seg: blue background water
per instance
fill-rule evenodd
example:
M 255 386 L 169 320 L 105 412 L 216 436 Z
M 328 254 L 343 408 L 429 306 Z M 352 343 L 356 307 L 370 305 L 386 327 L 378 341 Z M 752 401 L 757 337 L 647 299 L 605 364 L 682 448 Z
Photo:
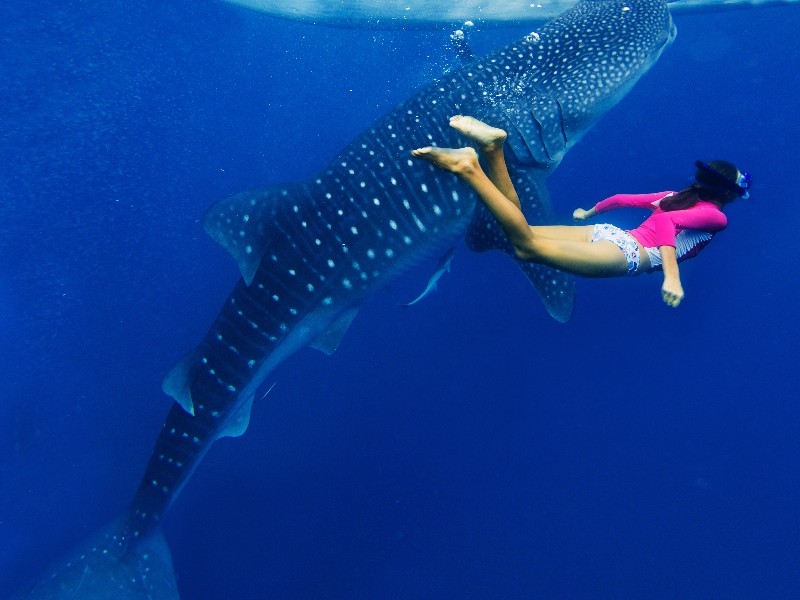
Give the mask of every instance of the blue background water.
M 438 293 L 406 312 L 397 306 L 420 292 L 436 261 L 404 277 L 365 306 L 333 358 L 305 349 L 280 368 L 274 393 L 256 405 L 247 435 L 215 445 L 164 522 L 183 598 L 796 598 L 800 593 L 797 365 L 797 211 L 792 207 L 797 167 L 797 9 L 778 8 L 679 18 L 679 38 L 635 90 L 573 149 L 549 183 L 560 216 L 619 191 L 641 192 L 684 187 L 696 158 L 729 158 L 754 173 L 754 198 L 729 208 L 730 228 L 682 272 L 687 299 L 677 311 L 660 303 L 658 276 L 609 281 L 579 281 L 577 311 L 566 326 L 550 321 L 529 286 L 505 257 L 459 252 Z M 328 29 L 281 21 L 216 2 L 13 2 L 0 7 L 3 56 L 0 66 L 0 345 L 0 598 L 21 586 L 71 546 L 122 511 L 135 489 L 170 401 L 159 391 L 163 374 L 202 336 L 238 275 L 233 262 L 203 233 L 198 220 L 212 201 L 245 188 L 307 177 L 327 162 L 352 136 L 452 63 L 447 32 L 381 32 Z M 528 29 L 478 30 L 472 44 L 481 54 L 527 33 Z M 639 214 L 612 215 L 619 226 L 635 225 Z

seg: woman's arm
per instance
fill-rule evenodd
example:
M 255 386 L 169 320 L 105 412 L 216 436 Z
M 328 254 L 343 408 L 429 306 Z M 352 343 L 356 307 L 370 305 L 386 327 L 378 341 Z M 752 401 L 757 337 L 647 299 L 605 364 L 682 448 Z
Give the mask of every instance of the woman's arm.
M 651 211 L 655 211 L 657 207 L 657 203 L 665 197 L 670 195 L 674 192 L 660 192 L 645 194 L 617 194 L 599 202 L 594 206 L 595 214 L 601 214 L 605 212 L 622 208 L 643 208 Z
M 656 210 L 656 203 L 673 192 L 658 192 L 647 194 L 617 194 L 597 203 L 595 206 L 588 210 L 580 208 L 576 209 L 573 213 L 573 219 L 577 221 L 583 221 L 605 212 L 621 208 L 645 208 L 652 211 Z
M 684 292 L 680 280 L 676 251 L 675 247 L 671 246 L 660 246 L 659 248 L 661 255 L 664 278 L 664 282 L 662 286 L 662 298 L 667 305 L 673 307 L 678 307 L 684 296 Z

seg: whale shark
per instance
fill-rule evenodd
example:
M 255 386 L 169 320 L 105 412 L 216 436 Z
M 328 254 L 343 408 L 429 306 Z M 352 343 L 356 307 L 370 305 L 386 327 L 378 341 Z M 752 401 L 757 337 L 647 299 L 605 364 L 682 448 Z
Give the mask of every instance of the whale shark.
M 288 3 L 283 0 L 225 0 L 231 3 L 278 17 L 324 25 L 350 27 L 365 27 L 381 29 L 432 27 L 450 27 L 467 21 L 478 22 L 482 25 L 508 25 L 518 23 L 533 23 L 546 21 L 574 6 L 580 0 L 541 0 L 537 2 L 526 0 L 463 0 L 458 2 L 426 0 L 345 0 L 334 2 L 326 0 L 298 0 Z M 800 0 L 670 0 L 671 13 L 717 12 L 723 10 L 756 8 L 800 3 Z
M 464 142 L 446 125 L 451 114 L 472 114 L 507 130 L 507 161 L 530 223 L 552 222 L 545 180 L 572 146 L 636 84 L 672 42 L 676 32 L 665 0 L 586 0 L 520 40 L 445 74 L 390 111 L 347 145 L 322 171 L 307 180 L 232 194 L 211 206 L 203 218 L 204 230 L 232 255 L 241 276 L 203 339 L 172 368 L 164 379 L 163 390 L 174 399 L 132 502 L 122 516 L 57 563 L 22 597 L 31 598 L 178 598 L 169 549 L 158 525 L 216 439 L 241 436 L 247 430 L 254 398 L 262 397 L 276 368 L 305 345 L 333 353 L 362 305 L 378 290 L 423 261 L 432 258 L 464 236 L 468 247 L 475 251 L 500 250 L 516 261 L 554 318 L 565 322 L 573 309 L 574 282 L 563 273 L 517 260 L 499 229 L 465 184 L 410 156 L 411 149 L 442 140 L 449 146 Z

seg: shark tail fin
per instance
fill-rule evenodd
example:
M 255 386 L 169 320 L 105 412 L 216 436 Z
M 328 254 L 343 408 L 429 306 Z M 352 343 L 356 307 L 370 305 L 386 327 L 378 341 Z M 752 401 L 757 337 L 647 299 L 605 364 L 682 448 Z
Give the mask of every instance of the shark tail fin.
M 146 598 L 156 598 L 166 600 L 179 600 L 179 596 L 170 551 L 161 529 L 157 527 L 134 539 L 126 539 L 129 520 L 127 515 L 116 520 L 75 547 L 47 570 L 42 578 L 16 598 L 30 600 L 77 598 L 85 600 L 140 600 Z
M 545 266 L 526 262 L 517 258 L 503 231 L 482 203 L 479 203 L 467 231 L 465 239 L 468 248 L 476 252 L 499 250 L 509 256 L 517 265 L 536 290 L 549 313 L 553 318 L 562 323 L 570 319 L 574 305 L 575 289 L 573 277 L 565 272 Z M 523 210 L 529 223 L 537 226 L 552 223 L 554 218 L 543 174 L 531 169 L 516 169 L 511 172 L 512 181 L 523 203 Z

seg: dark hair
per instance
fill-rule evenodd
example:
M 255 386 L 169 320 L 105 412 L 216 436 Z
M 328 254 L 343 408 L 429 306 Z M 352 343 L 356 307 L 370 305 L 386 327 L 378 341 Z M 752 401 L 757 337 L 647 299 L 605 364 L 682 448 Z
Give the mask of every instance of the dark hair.
M 699 166 L 695 176 L 696 182 L 689 187 L 661 200 L 659 206 L 664 211 L 671 211 L 688 209 L 701 201 L 709 201 L 722 206 L 736 199 L 739 195 L 731 189 L 719 186 L 719 179 L 720 175 L 735 185 L 739 172 L 736 166 L 729 162 L 715 159 L 706 165 L 716 172 L 716 177 L 706 169 Z

